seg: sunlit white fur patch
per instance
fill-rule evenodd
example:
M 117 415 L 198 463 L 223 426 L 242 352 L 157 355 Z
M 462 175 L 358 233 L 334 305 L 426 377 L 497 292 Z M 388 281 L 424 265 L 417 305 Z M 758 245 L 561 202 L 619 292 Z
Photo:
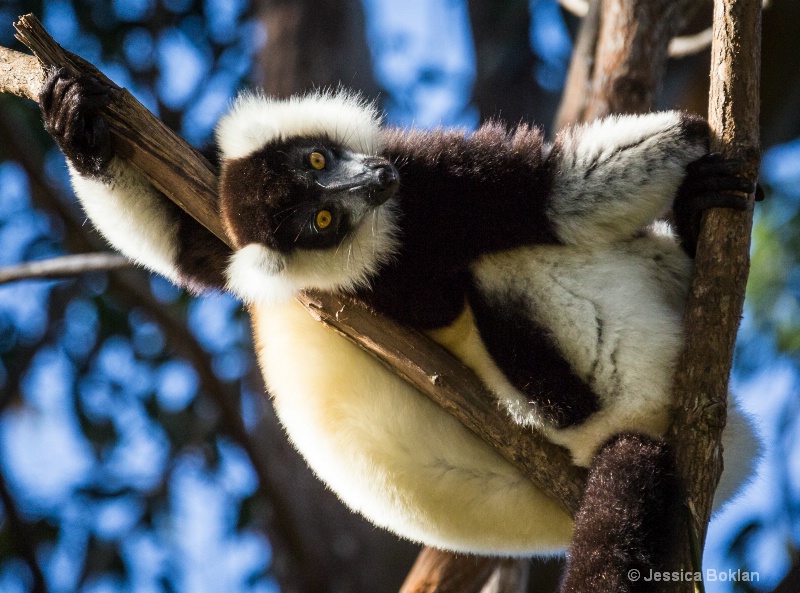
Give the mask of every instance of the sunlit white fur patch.
M 706 152 L 705 139 L 686 137 L 682 124 L 684 115 L 672 111 L 633 116 L 608 117 L 589 124 L 568 129 L 561 133 L 556 143 L 558 172 L 555 178 L 549 205 L 549 215 L 561 240 L 567 244 L 582 245 L 606 244 L 626 239 L 667 211 L 680 184 L 686 176 L 686 166 Z
M 671 383 L 675 362 L 682 343 L 682 317 L 691 266 L 690 260 L 670 238 L 658 236 L 654 233 L 604 248 L 585 248 L 570 246 L 536 246 L 482 256 L 470 267 L 478 286 L 490 303 L 519 302 L 519 316 L 525 315 L 544 328 L 573 370 L 599 397 L 602 409 L 580 425 L 546 431 L 548 438 L 570 450 L 577 465 L 589 466 L 597 448 L 613 434 L 632 429 L 653 435 L 661 435 L 668 425 L 671 406 Z M 493 376 L 480 374 L 519 423 L 543 428 L 537 409 L 526 401 L 523 394 L 510 391 L 506 379 L 494 385 Z
M 143 176 L 116 157 L 109 165 L 107 178 L 99 179 L 81 175 L 69 164 L 69 169 L 73 186 L 84 210 L 95 226 L 112 246 L 134 261 L 176 282 L 180 282 L 179 265 L 177 261 L 178 247 L 177 233 L 178 229 L 177 221 L 171 218 L 163 197 L 147 182 Z
M 371 155 L 377 154 L 381 149 L 379 137 L 381 118 L 374 104 L 367 102 L 359 95 L 343 90 L 300 95 L 283 100 L 276 99 L 249 92 L 242 93 L 235 101 L 230 110 L 219 122 L 216 132 L 217 142 L 225 159 L 241 158 L 253 153 L 272 140 L 299 137 L 327 136 L 332 140 L 356 152 Z
M 338 247 L 321 250 L 298 249 L 290 254 L 282 254 L 261 244 L 251 243 L 238 250 L 232 257 L 226 271 L 228 288 L 247 303 L 286 301 L 304 289 L 316 289 L 351 293 L 368 286 L 382 264 L 389 262 L 396 252 L 399 243 L 397 214 L 390 202 L 365 215 L 355 231 L 346 237 Z

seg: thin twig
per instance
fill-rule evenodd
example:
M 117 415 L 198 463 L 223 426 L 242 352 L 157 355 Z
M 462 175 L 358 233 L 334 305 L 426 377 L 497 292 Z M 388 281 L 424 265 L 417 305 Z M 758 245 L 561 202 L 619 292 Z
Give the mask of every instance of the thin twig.
M 70 278 L 80 274 L 102 271 L 116 270 L 133 266 L 132 262 L 123 256 L 115 253 L 90 253 L 86 254 L 67 255 L 24 263 L 12 266 L 0 267 L 0 284 L 33 279 L 48 280 Z

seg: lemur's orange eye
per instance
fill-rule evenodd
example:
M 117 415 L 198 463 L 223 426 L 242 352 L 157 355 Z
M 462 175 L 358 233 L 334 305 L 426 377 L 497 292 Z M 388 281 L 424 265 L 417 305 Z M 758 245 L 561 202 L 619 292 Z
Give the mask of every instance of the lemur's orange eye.
M 324 229 L 328 227 L 332 222 L 332 215 L 330 211 L 326 210 L 320 210 L 316 216 L 316 226 L 320 229 Z
M 321 170 L 325 168 L 326 164 L 326 160 L 323 154 L 316 152 L 312 152 L 309 156 L 309 162 L 313 169 L 317 170 Z

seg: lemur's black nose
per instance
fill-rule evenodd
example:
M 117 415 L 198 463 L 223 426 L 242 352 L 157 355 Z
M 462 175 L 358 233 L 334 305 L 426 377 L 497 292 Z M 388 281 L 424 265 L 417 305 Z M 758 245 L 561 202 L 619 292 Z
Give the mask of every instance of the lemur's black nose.
M 379 166 L 374 169 L 375 180 L 380 189 L 387 189 L 398 182 L 398 174 L 394 166 L 389 163 Z
M 370 163 L 368 165 L 372 175 L 372 180 L 371 184 L 374 191 L 369 192 L 369 200 L 372 205 L 377 206 L 384 203 L 393 196 L 399 184 L 399 175 L 395 167 L 388 161 L 381 159 L 379 161 Z

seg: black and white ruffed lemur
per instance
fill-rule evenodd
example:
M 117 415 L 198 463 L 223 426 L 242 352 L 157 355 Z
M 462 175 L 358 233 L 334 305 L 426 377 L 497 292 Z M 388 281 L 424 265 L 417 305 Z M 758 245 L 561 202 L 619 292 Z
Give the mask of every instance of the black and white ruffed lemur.
M 753 182 L 740 177 L 738 164 L 708 153 L 708 126 L 702 119 L 675 111 L 610 118 L 566 130 L 549 146 L 538 129 L 487 123 L 473 133 L 452 130 L 408 131 L 383 127 L 374 107 L 345 92 L 321 92 L 280 101 L 255 94 L 240 95 L 216 128 L 221 158 L 219 211 L 234 248 L 228 248 L 158 192 L 111 149 L 107 127 L 97 111 L 109 98 L 96 82 L 57 71 L 49 77 L 40 96 L 45 125 L 66 156 L 74 188 L 90 220 L 114 247 L 143 265 L 192 290 L 225 289 L 242 298 L 251 312 L 258 358 L 277 413 L 290 438 L 316 473 L 351 509 L 403 537 L 447 550 L 498 555 L 558 554 L 572 543 L 563 590 L 584 592 L 635 590 L 637 583 L 623 583 L 627 570 L 657 568 L 677 496 L 671 457 L 661 437 L 671 420 L 670 384 L 682 340 L 682 319 L 700 211 L 711 206 L 743 208 Z M 472 368 L 516 421 L 570 450 L 575 464 L 590 468 L 587 490 L 576 521 L 459 422 L 362 351 L 311 318 L 292 296 L 307 287 L 353 294 L 379 312 L 424 331 Z M 748 471 L 747 450 L 754 442 L 749 427 L 734 415 L 726 449 L 729 483 Z M 673 207 L 677 233 L 657 218 Z

